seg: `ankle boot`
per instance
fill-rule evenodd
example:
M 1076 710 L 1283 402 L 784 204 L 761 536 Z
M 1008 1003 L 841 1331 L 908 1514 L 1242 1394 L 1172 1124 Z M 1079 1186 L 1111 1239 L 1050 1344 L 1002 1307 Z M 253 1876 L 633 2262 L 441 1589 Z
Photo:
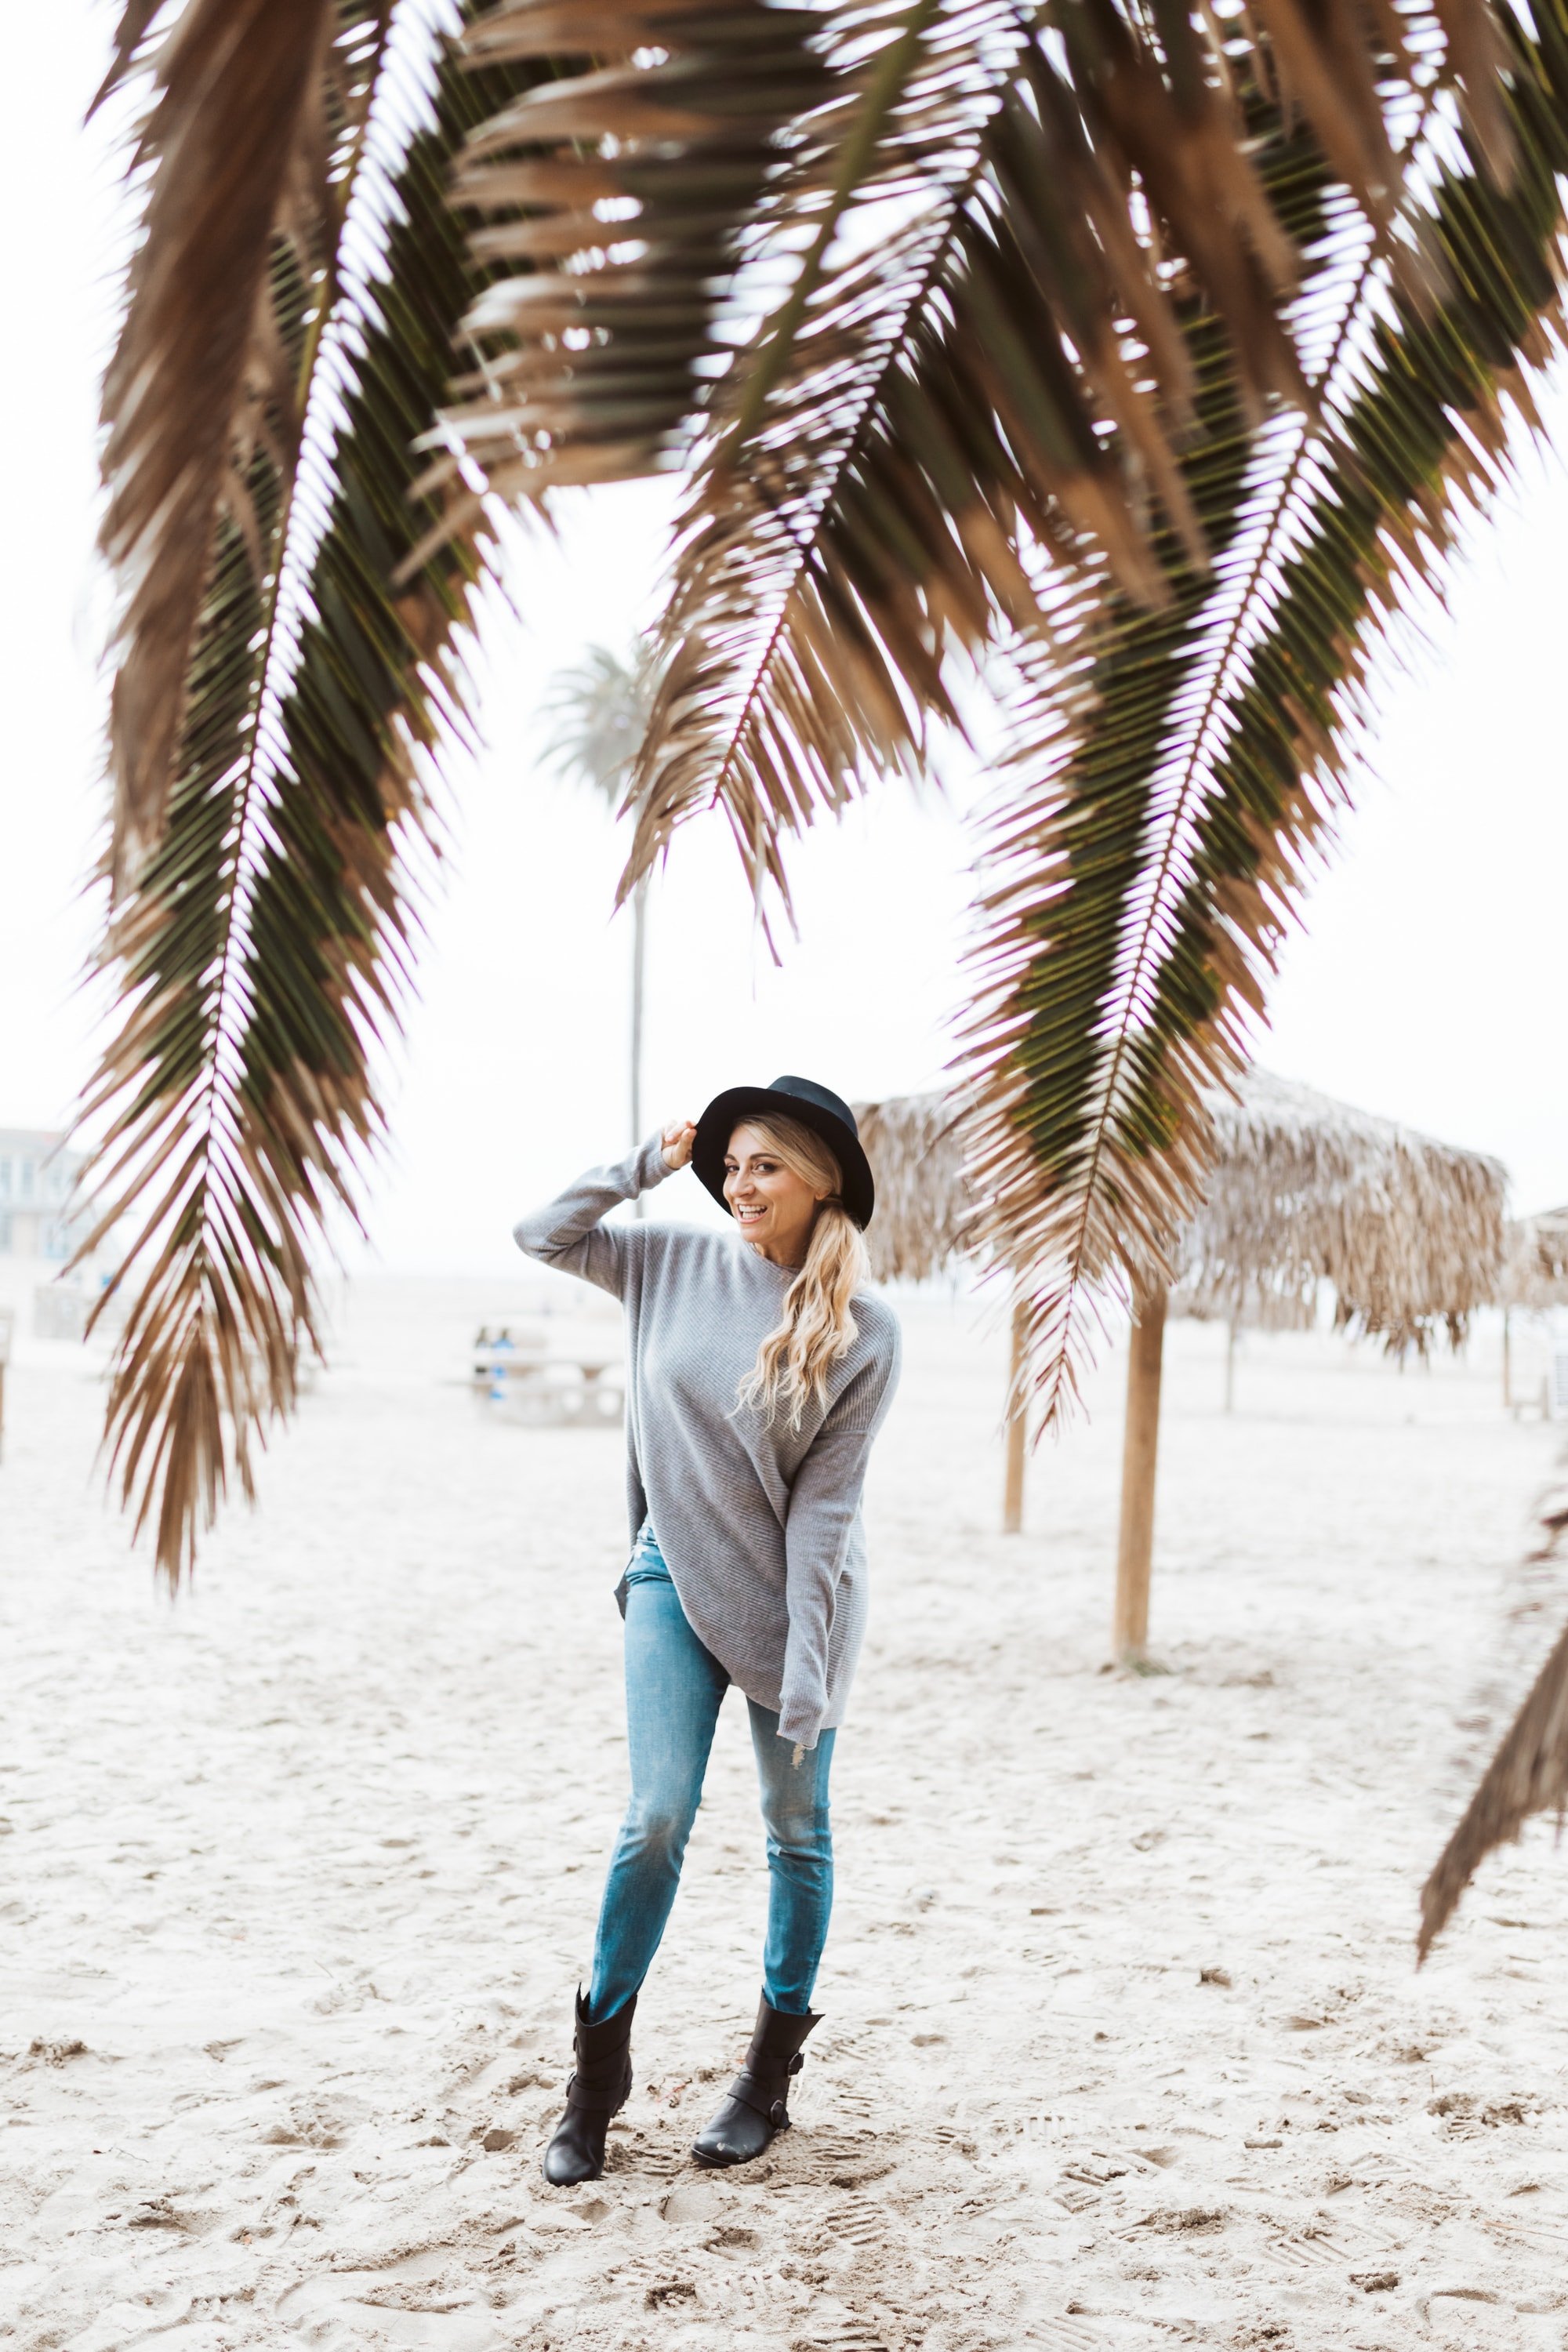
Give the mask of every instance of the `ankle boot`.
M 588 2022 L 588 2008 L 580 1990 L 576 1998 L 574 2042 L 575 2069 L 568 2087 L 566 2110 L 545 2152 L 542 2170 L 551 2185 L 566 2186 L 599 2178 L 604 2169 L 607 2124 L 625 2104 L 633 2084 L 629 2042 L 637 1997 L 633 1996 L 612 2018 L 597 2025 Z
M 763 1996 L 744 2065 L 716 2113 L 693 2144 L 692 2154 L 703 2165 L 725 2168 L 752 2160 L 763 2152 L 777 2133 L 790 2126 L 786 2101 L 790 2078 L 803 2068 L 802 2044 L 821 2018 L 817 2014 L 794 2015 L 774 2011 Z

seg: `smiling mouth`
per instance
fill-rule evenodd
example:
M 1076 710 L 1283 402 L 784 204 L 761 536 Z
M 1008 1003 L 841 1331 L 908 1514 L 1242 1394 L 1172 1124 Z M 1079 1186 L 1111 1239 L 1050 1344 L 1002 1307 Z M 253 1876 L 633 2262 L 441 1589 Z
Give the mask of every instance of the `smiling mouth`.
M 755 1222 L 766 1213 L 765 1207 L 737 1204 L 733 1213 L 738 1222 L 744 1223 Z

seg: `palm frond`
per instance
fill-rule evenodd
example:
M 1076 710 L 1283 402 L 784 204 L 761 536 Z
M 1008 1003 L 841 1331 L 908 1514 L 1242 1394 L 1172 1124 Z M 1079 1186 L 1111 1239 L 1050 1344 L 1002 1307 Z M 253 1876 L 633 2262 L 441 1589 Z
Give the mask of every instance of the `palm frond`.
M 1096 627 L 1068 748 L 1037 726 L 1020 750 L 1029 784 L 999 818 L 994 844 L 1002 869 L 979 959 L 989 992 L 969 1042 L 972 1079 L 984 1088 L 988 1114 L 984 1171 L 1004 1255 L 1034 1267 L 1029 1341 L 1047 1418 L 1069 1400 L 1106 1295 L 1167 1280 L 1173 1234 L 1195 1204 L 1214 1150 L 1208 1099 L 1234 1081 L 1310 863 L 1345 797 L 1347 761 L 1367 708 L 1369 664 L 1415 592 L 1436 585 L 1460 516 L 1485 502 L 1507 474 L 1510 420 L 1531 416 L 1529 379 L 1557 347 L 1563 173 L 1568 164 L 1568 46 L 1557 8 L 1538 12 L 1539 41 L 1517 31 L 1504 91 L 1514 162 L 1506 187 L 1467 146 L 1422 194 L 1420 230 L 1447 291 L 1426 299 L 1370 267 L 1340 297 L 1312 415 L 1258 449 L 1227 551 L 1195 597 L 1177 593 L 1181 641 L 1164 643 L 1167 622 L 1114 598 Z
M 1452 1916 L 1476 1872 L 1489 1853 L 1519 1838 L 1526 1820 L 1539 1813 L 1556 1813 L 1560 1824 L 1568 1808 L 1568 1632 L 1564 1631 L 1551 1652 L 1422 1889 L 1417 1952 L 1419 1965 Z M 1568 1533 L 1568 1486 L 1560 1482 L 1540 1514 L 1542 1543 L 1531 1560 L 1536 1566 L 1556 1558 Z
M 353 187 L 342 190 L 331 268 L 313 278 L 289 238 L 274 238 L 268 283 L 275 334 L 292 368 L 289 434 L 256 433 L 247 447 L 243 505 L 223 504 L 196 616 L 162 830 L 116 906 L 103 951 L 126 1006 L 84 1109 L 104 1132 L 90 1174 L 102 1221 L 132 1235 L 116 1286 L 131 1299 L 110 1383 L 107 1433 L 116 1473 L 138 1524 L 155 1521 L 160 1570 L 177 1582 L 231 1475 L 249 1490 L 255 1438 L 292 1400 L 298 1351 L 317 1340 L 310 1268 L 330 1209 L 353 1207 L 357 1163 L 381 1126 L 369 1061 L 395 1026 L 416 918 L 410 869 L 426 859 L 432 821 L 419 754 L 462 723 L 466 695 L 455 649 L 489 560 L 483 519 L 437 546 L 400 589 L 392 583 L 434 517 L 411 493 L 415 443 L 437 414 L 477 279 L 448 189 L 452 158 L 473 126 L 522 84 L 517 68 L 478 75 L 413 12 L 374 58 Z M 178 351 L 155 369 L 184 397 Z M 147 328 L 133 315 L 125 338 L 138 346 Z M 122 350 L 112 382 L 129 381 Z
M 392 0 L 334 7 L 331 0 L 191 0 L 148 57 L 149 11 L 135 1 L 125 10 L 106 91 L 141 67 L 153 96 L 131 167 L 146 190 L 142 231 L 130 270 L 124 327 L 104 383 L 105 479 L 110 490 L 101 544 L 124 591 L 110 733 L 115 805 L 112 872 L 121 888 L 159 834 L 180 749 L 188 677 L 218 532 L 237 530 L 258 555 L 265 525 L 254 510 L 253 470 L 289 465 L 301 429 L 300 362 L 313 310 L 330 298 L 343 212 L 355 178 L 366 114 L 388 37 Z
M 721 357 L 721 313 L 745 235 L 780 157 L 783 127 L 817 102 L 825 78 L 814 47 L 817 13 L 741 0 L 500 0 L 470 27 L 466 38 L 475 62 L 554 62 L 556 71 L 489 118 L 467 142 L 457 198 L 480 218 L 473 251 L 506 271 L 472 308 L 466 327 L 479 364 L 458 381 L 438 436 L 447 446 L 422 487 L 443 491 L 459 518 L 479 493 L 467 486 L 477 466 L 498 495 L 533 499 L 555 485 L 627 478 L 672 462 L 681 428 Z
M 1444 64 L 1436 17 L 1413 13 L 1399 38 L 1345 10 L 1306 11 L 1290 0 L 1223 20 L 1080 0 L 1049 10 L 953 0 L 885 11 L 885 41 L 861 64 L 837 63 L 853 88 L 805 152 L 793 194 L 805 257 L 793 286 L 718 389 L 682 530 L 665 632 L 672 657 L 638 784 L 643 814 L 625 888 L 695 809 L 723 806 L 755 882 L 784 887 L 782 837 L 860 789 L 868 774 L 921 763 L 930 719 L 957 722 L 947 659 L 1013 632 L 1070 637 L 1109 576 L 1136 605 L 1160 604 L 1173 593 L 1163 535 L 1201 572 L 1211 551 L 1182 457 L 1194 422 L 1195 376 L 1183 322 L 1199 304 L 1213 320 L 1245 425 L 1307 392 L 1296 338 L 1282 314 L 1297 293 L 1305 257 L 1256 153 L 1246 94 L 1279 86 L 1288 118 L 1341 177 L 1340 233 L 1356 248 L 1392 234 L 1407 153 L 1392 140 Z M 1473 72 L 1494 38 L 1485 6 L 1465 20 Z

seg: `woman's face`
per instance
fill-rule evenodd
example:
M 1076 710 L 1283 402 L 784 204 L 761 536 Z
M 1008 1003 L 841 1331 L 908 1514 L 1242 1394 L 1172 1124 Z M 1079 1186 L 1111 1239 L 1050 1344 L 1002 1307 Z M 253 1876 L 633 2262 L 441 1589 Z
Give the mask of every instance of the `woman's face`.
M 780 1265 L 798 1265 L 804 1263 L 820 1197 L 809 1183 L 785 1166 L 757 1129 L 742 1124 L 732 1132 L 725 1160 L 724 1195 L 743 1236 L 763 1256 Z

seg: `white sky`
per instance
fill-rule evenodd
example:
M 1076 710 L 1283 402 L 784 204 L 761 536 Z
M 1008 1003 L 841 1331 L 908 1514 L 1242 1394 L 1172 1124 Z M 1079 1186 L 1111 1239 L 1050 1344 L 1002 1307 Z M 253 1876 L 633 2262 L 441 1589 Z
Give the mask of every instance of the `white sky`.
M 1568 1199 L 1568 1114 L 1563 1040 L 1568 996 L 1568 736 L 1564 724 L 1568 472 L 1532 455 L 1505 514 L 1479 532 L 1415 669 L 1384 676 L 1379 735 L 1339 853 L 1289 949 L 1259 1057 L 1279 1072 L 1505 1159 L 1523 1210 Z M 394 1155 L 371 1189 L 375 1250 L 392 1265 L 435 1270 L 510 1270 L 510 1220 L 553 1181 L 622 1147 L 626 1125 L 626 919 L 607 922 L 620 844 L 596 803 L 531 771 L 537 706 L 548 677 L 594 638 L 618 641 L 650 610 L 668 505 L 663 487 L 642 484 L 580 502 L 559 548 L 524 549 L 510 583 L 524 619 L 496 616 L 483 652 L 482 756 L 451 766 L 452 850 L 394 1096 Z M 0 1124 L 56 1122 L 89 1067 L 89 1023 L 77 983 L 93 931 L 81 895 L 100 813 L 100 590 L 92 575 L 95 380 L 110 328 L 117 197 L 110 162 L 78 125 L 100 68 L 110 10 L 58 0 L 8 25 L 11 110 L 0 157 L 1 215 L 15 224 L 0 268 L 11 362 L 0 379 L 11 561 L 0 573 L 0 685 L 7 728 L 0 791 Z M 647 1097 L 654 1113 L 694 1110 L 720 1085 L 800 1070 L 856 1096 L 936 1083 L 959 995 L 972 845 L 957 814 L 890 788 L 805 845 L 795 863 L 802 938 L 776 971 L 753 936 L 750 903 L 721 819 L 689 830 L 658 890 L 652 919 Z M 1568 393 L 1549 411 L 1568 452 Z

